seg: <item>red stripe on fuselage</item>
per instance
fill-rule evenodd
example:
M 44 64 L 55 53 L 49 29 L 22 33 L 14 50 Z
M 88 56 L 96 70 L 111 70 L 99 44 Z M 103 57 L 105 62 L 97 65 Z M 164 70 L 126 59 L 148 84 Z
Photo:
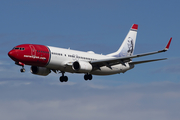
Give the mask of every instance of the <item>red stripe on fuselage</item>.
M 8 53 L 8 54 L 11 58 L 12 59 L 16 62 L 21 62 L 27 65 L 39 66 L 43 67 L 47 65 L 49 61 L 50 57 L 50 52 L 48 48 L 49 47 L 44 46 L 44 45 L 28 44 L 21 44 L 23 45 L 19 45 L 15 47 L 13 47 L 15 48 Z

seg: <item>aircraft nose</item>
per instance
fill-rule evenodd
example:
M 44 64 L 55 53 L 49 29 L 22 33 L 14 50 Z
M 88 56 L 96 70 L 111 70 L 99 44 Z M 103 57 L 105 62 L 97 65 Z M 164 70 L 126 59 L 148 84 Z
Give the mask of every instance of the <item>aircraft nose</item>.
M 8 54 L 9 57 L 11 57 L 12 53 L 12 51 L 9 51 Z
M 12 59 L 14 60 L 16 57 L 16 52 L 12 50 L 8 52 L 8 56 Z

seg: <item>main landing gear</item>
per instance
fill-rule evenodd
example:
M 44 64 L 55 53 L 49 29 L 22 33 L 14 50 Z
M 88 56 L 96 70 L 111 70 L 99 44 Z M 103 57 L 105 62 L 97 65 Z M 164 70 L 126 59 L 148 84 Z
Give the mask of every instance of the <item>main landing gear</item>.
M 68 77 L 66 76 L 64 76 L 64 73 L 66 72 L 61 72 L 62 74 L 62 76 L 59 78 L 60 82 L 67 82 L 68 81 Z M 92 75 L 87 73 L 87 74 L 84 75 L 84 79 L 87 81 L 88 80 L 92 80 Z
M 66 72 L 62 72 L 62 76 L 59 78 L 60 82 L 67 82 L 68 81 L 68 77 L 63 75 L 65 74 L 64 73 Z
M 87 74 L 84 75 L 84 79 L 87 81 L 88 80 L 92 80 L 92 75 L 87 73 Z

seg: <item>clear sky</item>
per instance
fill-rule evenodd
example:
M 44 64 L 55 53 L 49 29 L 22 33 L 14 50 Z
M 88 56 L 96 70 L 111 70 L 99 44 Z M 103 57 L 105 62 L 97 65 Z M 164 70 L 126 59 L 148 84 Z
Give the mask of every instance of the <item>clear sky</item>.
M 179 37 L 180 19 L 179 10 L 180 0 L 86 0 L 1 0 L 0 3 L 0 107 L 0 119 L 5 120 L 47 120 L 51 119 L 56 120 L 81 120 L 79 119 L 90 120 L 94 119 L 103 120 L 120 120 L 118 119 L 129 120 L 131 119 L 136 120 L 179 120 L 180 116 L 180 66 L 179 62 L 180 58 L 179 47 L 180 42 Z M 15 45 L 27 43 L 40 44 L 86 51 L 94 51 L 95 53 L 106 54 L 116 51 L 119 47 L 124 39 L 130 28 L 135 23 L 139 25 L 138 33 L 136 43 L 135 54 L 149 52 L 164 49 L 170 37 L 173 37 L 172 43 L 169 50 L 165 53 L 146 57 L 133 59 L 133 61 L 158 58 L 169 58 L 165 61 L 149 63 L 138 65 L 133 69 L 124 74 L 120 74 L 108 76 L 93 76 L 93 81 L 85 81 L 82 74 L 73 74 L 65 73 L 69 78 L 68 83 L 59 83 L 60 74 L 51 73 L 49 76 L 45 77 L 34 75 L 30 73 L 30 67 L 26 66 L 26 73 L 20 73 L 20 67 L 14 64 L 14 62 L 6 55 Z

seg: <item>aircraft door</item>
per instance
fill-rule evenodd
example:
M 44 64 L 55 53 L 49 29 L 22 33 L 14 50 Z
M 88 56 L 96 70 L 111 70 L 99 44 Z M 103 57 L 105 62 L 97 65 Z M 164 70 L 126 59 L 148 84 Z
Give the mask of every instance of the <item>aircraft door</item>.
M 29 46 L 31 50 L 31 57 L 32 55 L 34 59 L 36 55 L 36 50 L 34 46 L 33 45 L 29 45 Z

